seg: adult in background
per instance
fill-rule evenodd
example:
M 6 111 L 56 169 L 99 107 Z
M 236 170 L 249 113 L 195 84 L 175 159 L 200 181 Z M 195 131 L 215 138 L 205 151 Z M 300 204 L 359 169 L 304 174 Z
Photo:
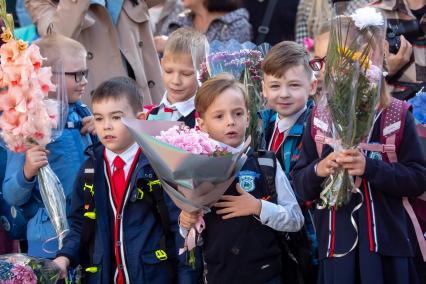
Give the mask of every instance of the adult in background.
M 243 6 L 249 11 L 250 21 L 253 27 L 254 37 L 253 39 L 258 45 L 266 41 L 272 45 L 284 40 L 294 40 L 294 33 L 296 17 L 296 13 L 299 0 L 243 0 Z
M 205 34 L 209 42 L 216 40 L 223 41 L 234 39 L 241 43 L 252 40 L 252 28 L 249 22 L 249 15 L 247 10 L 241 7 L 241 0 L 182 0 L 182 4 L 187 10 L 179 15 L 169 23 L 168 27 L 163 35 L 155 38 L 157 50 L 160 54 L 162 52 L 168 35 L 175 30 L 181 27 L 191 27 L 200 32 Z
M 181 0 L 167 0 L 163 3 L 155 6 L 149 9 L 150 21 L 151 27 L 153 31 L 154 36 L 166 34 L 169 25 L 172 20 L 177 17 L 177 15 L 184 11 L 184 7 L 182 5 Z
M 386 18 L 388 27 L 387 32 L 387 44 L 389 47 L 384 54 L 387 59 L 387 65 L 389 74 L 386 78 L 387 82 L 392 86 L 392 95 L 399 99 L 406 100 L 412 97 L 423 88 L 426 92 L 426 0 L 393 0 L 391 1 L 376 1 L 373 6 L 382 10 Z
M 135 79 L 143 96 L 143 100 L 145 104 L 159 103 L 164 93 L 159 62 L 154 46 L 152 33 L 149 23 L 148 8 L 157 4 L 162 0 L 49 0 L 26 0 L 25 5 L 35 24 L 40 35 L 44 36 L 51 31 L 70 37 L 82 43 L 88 51 L 87 55 L 89 72 L 88 79 L 89 84 L 86 88 L 86 97 L 82 100 L 88 103 L 90 99 L 89 94 L 102 82 L 112 77 L 127 75 Z
M 332 2 L 347 2 L 345 14 L 351 14 L 358 8 L 364 7 L 374 0 L 328 0 L 300 0 L 297 12 L 295 34 L 295 40 L 300 44 L 302 44 L 305 38 L 314 38 L 317 34 L 321 26 L 326 22 L 331 20 L 332 8 Z

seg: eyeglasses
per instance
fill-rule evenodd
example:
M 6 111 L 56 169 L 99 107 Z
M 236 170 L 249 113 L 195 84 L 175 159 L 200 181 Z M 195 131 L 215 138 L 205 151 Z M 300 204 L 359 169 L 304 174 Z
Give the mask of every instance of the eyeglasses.
M 64 72 L 64 74 L 70 76 L 74 76 L 74 79 L 76 83 L 78 83 L 82 81 L 83 77 L 86 78 L 87 78 L 89 70 L 87 69 L 85 70 L 84 70 L 73 72 Z
M 319 71 L 323 68 L 326 58 L 326 56 L 322 57 L 323 58 L 316 57 L 309 61 L 309 64 L 312 70 L 315 71 Z

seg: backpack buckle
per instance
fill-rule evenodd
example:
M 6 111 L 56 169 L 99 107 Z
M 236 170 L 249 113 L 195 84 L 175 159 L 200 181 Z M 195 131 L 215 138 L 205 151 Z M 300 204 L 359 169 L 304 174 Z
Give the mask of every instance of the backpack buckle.
M 161 182 L 157 179 L 157 180 L 150 181 L 148 182 L 149 192 L 151 192 L 157 188 L 157 187 L 161 186 Z
M 266 34 L 264 35 L 268 34 L 270 29 L 268 28 L 270 27 L 264 26 L 259 26 L 258 28 L 258 32 L 262 34 Z
M 156 250 L 155 253 L 156 258 L 162 261 L 167 260 L 168 257 L 166 252 L 164 250 L 160 249 L 158 250 Z
M 396 146 L 391 144 L 386 144 L 384 145 L 383 146 L 382 153 L 387 153 L 396 152 Z

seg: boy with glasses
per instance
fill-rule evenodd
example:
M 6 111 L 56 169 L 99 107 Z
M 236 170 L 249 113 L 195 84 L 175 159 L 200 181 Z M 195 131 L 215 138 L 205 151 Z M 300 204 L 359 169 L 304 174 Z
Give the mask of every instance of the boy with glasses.
M 30 218 L 27 225 L 28 254 L 32 256 L 50 258 L 55 256 L 58 245 L 55 238 L 56 234 L 42 202 L 37 183 L 37 173 L 39 169 L 49 163 L 51 167 L 58 177 L 63 186 L 67 202 L 67 210 L 70 205 L 70 200 L 73 184 L 81 165 L 85 160 L 84 149 L 92 143 L 94 131 L 93 117 L 87 107 L 81 103 L 80 99 L 84 93 L 87 82 L 86 50 L 81 44 L 69 38 L 58 35 L 53 35 L 44 38 L 37 42 L 43 57 L 48 58 L 45 64 L 53 69 L 56 62 L 61 62 L 65 71 L 65 84 L 68 100 L 68 110 L 67 119 L 61 136 L 46 146 L 33 146 L 24 154 L 20 154 L 8 152 L 7 166 L 3 186 L 4 199 L 13 206 L 21 206 L 29 202 L 33 202 L 37 204 L 35 215 Z

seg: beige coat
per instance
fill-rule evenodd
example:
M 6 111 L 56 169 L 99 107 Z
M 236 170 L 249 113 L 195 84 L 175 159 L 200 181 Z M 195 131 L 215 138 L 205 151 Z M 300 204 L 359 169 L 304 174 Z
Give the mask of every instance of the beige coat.
M 131 66 L 134 72 L 136 80 L 141 89 L 144 100 L 144 104 L 159 103 L 164 93 L 164 88 L 161 77 L 161 71 L 157 54 L 154 46 L 152 34 L 149 24 L 148 8 L 162 0 L 139 1 L 139 5 L 135 6 L 128 0 L 124 0 L 123 6 L 117 22 L 116 27 L 114 27 L 110 16 L 106 8 L 100 5 L 90 5 L 90 0 L 62 0 L 58 1 L 42 0 L 26 0 L 25 5 L 35 24 L 41 36 L 46 35 L 50 26 L 53 31 L 77 40 L 83 44 L 88 52 L 89 83 L 86 94 L 90 94 L 101 82 L 115 76 L 127 74 L 124 59 L 121 55 L 120 51 Z M 87 103 L 90 101 L 88 96 L 82 100 Z

